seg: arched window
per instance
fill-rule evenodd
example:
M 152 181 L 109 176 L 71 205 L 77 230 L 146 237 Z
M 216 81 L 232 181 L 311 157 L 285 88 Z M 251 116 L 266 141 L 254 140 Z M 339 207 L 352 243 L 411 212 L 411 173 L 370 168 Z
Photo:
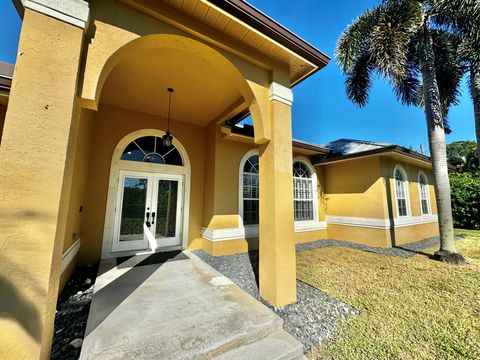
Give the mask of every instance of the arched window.
M 248 157 L 243 166 L 242 173 L 243 187 L 242 191 L 243 197 L 243 221 L 244 225 L 258 225 L 259 221 L 259 156 L 255 154 Z
M 426 215 L 430 214 L 430 203 L 428 185 L 427 179 L 425 175 L 421 171 L 419 174 L 419 189 L 420 199 L 421 209 L 422 215 Z
M 295 221 L 311 221 L 315 220 L 315 211 L 314 180 L 313 182 L 312 172 L 306 164 L 300 161 L 296 161 L 293 165 L 293 184 L 294 206 L 294 217 Z
M 164 146 L 163 143 L 162 138 L 155 136 L 144 136 L 134 140 L 129 144 L 127 145 L 122 154 L 121 159 L 122 160 L 153 163 L 160 164 L 183 166 L 183 161 L 180 153 L 174 145 L 168 146 Z
M 403 169 L 397 166 L 394 171 L 395 188 L 395 192 L 397 204 L 397 213 L 399 217 L 405 216 L 409 216 L 408 195 L 407 178 L 405 173 Z

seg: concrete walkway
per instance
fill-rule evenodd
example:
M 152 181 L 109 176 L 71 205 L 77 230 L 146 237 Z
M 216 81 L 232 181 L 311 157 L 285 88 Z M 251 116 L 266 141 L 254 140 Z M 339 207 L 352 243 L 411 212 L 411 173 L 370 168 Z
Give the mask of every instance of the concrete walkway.
M 188 251 L 182 252 L 137 256 L 126 259 L 118 265 L 116 258 L 102 261 L 96 282 L 80 359 L 84 360 L 123 359 L 195 359 L 199 358 L 228 359 L 303 359 L 302 345 L 283 330 L 281 319 L 270 310 Z

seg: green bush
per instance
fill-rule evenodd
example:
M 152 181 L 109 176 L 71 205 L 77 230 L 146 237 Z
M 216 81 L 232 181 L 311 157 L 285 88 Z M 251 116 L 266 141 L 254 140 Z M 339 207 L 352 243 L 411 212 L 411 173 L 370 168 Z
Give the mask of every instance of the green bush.
M 480 171 L 475 172 L 453 173 L 450 175 L 452 204 L 452 208 L 454 223 L 455 227 L 467 229 L 480 229 Z

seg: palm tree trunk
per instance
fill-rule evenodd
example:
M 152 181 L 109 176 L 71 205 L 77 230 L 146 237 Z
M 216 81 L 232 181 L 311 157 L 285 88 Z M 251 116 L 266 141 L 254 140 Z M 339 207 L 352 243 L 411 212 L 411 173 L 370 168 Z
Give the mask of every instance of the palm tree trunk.
M 424 96 L 425 110 L 430 150 L 432 160 L 433 172 L 435 183 L 435 191 L 437 204 L 440 235 L 440 250 L 437 254 L 441 256 L 446 257 L 456 252 L 455 248 L 453 224 L 449 178 L 448 171 L 445 138 L 445 132 L 443 124 L 443 117 L 441 109 L 440 95 L 435 74 L 435 65 L 433 47 L 433 43 L 427 18 L 424 28 L 422 43 L 422 52 L 420 56 L 424 89 Z
M 475 127 L 476 131 L 477 151 L 477 156 L 480 162 L 480 69 L 472 64 L 470 68 L 470 78 L 471 94 L 473 102 L 474 108 Z

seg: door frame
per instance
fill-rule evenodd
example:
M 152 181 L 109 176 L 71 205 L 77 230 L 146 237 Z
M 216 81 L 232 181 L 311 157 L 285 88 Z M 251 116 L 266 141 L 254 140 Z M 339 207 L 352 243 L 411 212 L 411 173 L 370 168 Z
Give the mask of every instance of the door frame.
M 118 180 L 117 191 L 116 208 L 114 218 L 114 228 L 112 246 L 112 252 L 125 251 L 144 251 L 148 249 L 159 249 L 160 251 L 164 248 L 174 246 L 181 246 L 182 238 L 182 231 L 183 195 L 184 195 L 183 188 L 184 176 L 175 174 L 166 174 L 120 170 Z M 126 177 L 133 178 L 140 178 L 147 179 L 148 182 L 146 194 L 146 205 L 150 205 L 150 212 L 157 208 L 159 180 L 175 181 L 178 183 L 177 194 L 175 229 L 176 237 L 165 239 L 167 244 L 160 247 L 157 241 L 156 233 L 150 233 L 153 237 L 150 241 L 148 233 L 144 233 L 143 240 L 121 242 L 119 239 L 119 234 L 123 201 L 124 187 L 124 180 Z M 155 241 L 154 247 L 149 242 Z M 158 215 L 155 221 L 158 221 Z
M 163 251 L 185 249 L 188 247 L 190 198 L 191 178 L 191 164 L 185 147 L 174 137 L 173 144 L 180 153 L 184 166 L 178 166 L 159 164 L 130 161 L 120 159 L 125 148 L 129 143 L 138 138 L 144 136 L 155 136 L 160 137 L 164 135 L 164 131 L 156 129 L 143 129 L 131 133 L 122 138 L 117 144 L 112 156 L 109 179 L 107 201 L 104 220 L 104 227 L 101 258 L 108 258 L 140 254 L 152 253 L 158 251 Z M 161 248 L 157 250 L 139 250 L 113 251 L 113 240 L 115 224 L 115 216 L 119 176 L 121 170 L 138 172 L 151 173 L 162 175 L 179 175 L 183 176 L 183 192 L 181 236 L 181 245 L 177 246 Z

